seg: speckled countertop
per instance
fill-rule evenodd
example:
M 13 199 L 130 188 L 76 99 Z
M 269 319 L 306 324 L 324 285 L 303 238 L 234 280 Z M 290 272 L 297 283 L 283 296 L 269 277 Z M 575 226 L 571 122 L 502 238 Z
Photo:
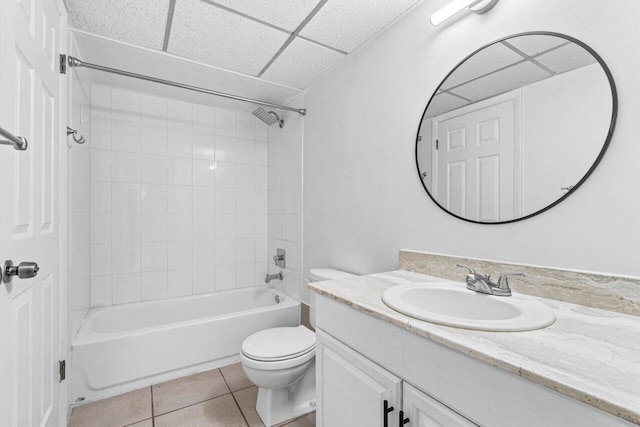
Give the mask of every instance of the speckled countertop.
M 420 282 L 447 281 L 436 277 L 400 270 L 334 281 L 309 283 L 309 288 L 313 291 L 451 348 L 602 410 L 640 425 L 640 317 L 616 313 L 554 300 L 534 297 L 552 308 L 557 318 L 554 324 L 544 329 L 524 332 L 484 332 L 448 327 L 414 319 L 388 308 L 381 300 L 382 292 L 391 286 Z

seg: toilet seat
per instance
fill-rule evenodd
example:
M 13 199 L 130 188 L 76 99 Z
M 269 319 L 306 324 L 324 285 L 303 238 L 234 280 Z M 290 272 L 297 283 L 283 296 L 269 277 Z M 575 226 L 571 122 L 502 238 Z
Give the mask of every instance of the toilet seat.
M 296 327 L 286 327 L 272 328 L 257 332 L 245 339 L 242 345 L 242 352 L 249 358 L 260 361 L 277 361 L 289 359 L 297 357 L 306 353 L 315 347 L 315 334 L 304 326 L 301 325 Z
M 243 342 L 240 356 L 244 364 L 255 369 L 271 370 L 284 369 L 305 363 L 315 357 L 315 333 L 301 325 L 297 327 L 288 327 L 274 328 L 260 331 L 250 336 Z

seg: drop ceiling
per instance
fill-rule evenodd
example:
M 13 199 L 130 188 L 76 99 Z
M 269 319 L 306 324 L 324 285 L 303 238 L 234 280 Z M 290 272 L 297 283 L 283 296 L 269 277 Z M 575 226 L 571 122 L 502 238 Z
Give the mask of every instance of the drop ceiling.
M 305 89 L 352 52 L 407 11 L 421 0 L 143 0 L 67 0 L 71 25 L 85 31 L 134 45 L 166 52 L 203 63 L 298 89 Z

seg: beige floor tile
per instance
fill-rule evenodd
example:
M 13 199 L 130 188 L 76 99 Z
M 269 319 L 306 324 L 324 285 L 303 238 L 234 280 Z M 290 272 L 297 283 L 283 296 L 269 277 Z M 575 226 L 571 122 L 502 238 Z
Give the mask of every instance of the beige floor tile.
M 306 415 L 291 422 L 281 425 L 284 427 L 316 427 L 316 412 L 311 413 Z
M 233 392 L 249 387 L 253 386 L 253 384 L 246 376 L 242 368 L 241 364 L 240 362 L 225 366 L 220 369 L 231 391 Z
M 261 420 L 255 409 L 258 389 L 255 385 L 254 386 L 235 392 L 233 394 L 244 416 L 250 427 L 265 427 Z
M 179 426 L 198 427 L 246 427 L 246 423 L 242 415 L 231 394 L 223 396 L 156 417 L 154 421 L 156 427 L 175 427 Z
M 126 427 L 153 427 L 153 423 L 152 419 L 148 419 L 128 426 Z
M 73 409 L 71 417 L 69 427 L 123 427 L 144 420 L 151 418 L 151 389 L 145 388 L 80 406 Z
M 211 370 L 181 378 L 152 386 L 154 415 L 156 416 L 223 395 L 230 392 L 223 378 L 218 369 Z

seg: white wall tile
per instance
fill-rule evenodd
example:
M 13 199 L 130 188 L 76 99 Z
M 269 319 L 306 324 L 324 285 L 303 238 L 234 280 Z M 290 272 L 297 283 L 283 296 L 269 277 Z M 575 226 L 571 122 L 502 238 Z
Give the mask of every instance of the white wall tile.
M 168 298 L 191 295 L 193 291 L 193 271 L 190 267 L 185 269 L 168 270 Z
M 215 189 L 212 187 L 193 187 L 193 213 L 211 213 L 215 212 Z
M 112 244 L 111 267 L 113 274 L 120 274 L 140 272 L 141 268 L 140 257 L 140 243 L 118 243 L 116 244 Z
M 227 213 L 225 214 L 216 214 L 215 219 L 215 237 L 218 239 L 235 239 L 236 235 L 236 215 L 233 213 Z
M 140 184 L 118 183 L 115 182 L 111 184 L 111 208 L 112 212 L 139 212 L 140 208 Z
M 140 183 L 140 154 L 124 152 L 113 151 L 111 157 L 111 179 L 113 182 L 117 182 Z
M 193 186 L 206 186 L 213 187 L 215 182 L 215 163 L 213 160 L 193 159 Z
M 128 274 L 117 274 L 112 276 L 112 294 L 113 304 L 120 304 L 136 302 L 140 301 L 141 297 L 141 278 L 140 273 L 130 273 Z
M 166 242 L 168 239 L 168 214 L 165 212 L 148 213 L 144 212 L 141 215 L 141 242 Z
M 139 213 L 112 213 L 111 215 L 112 243 L 135 243 L 140 241 L 140 227 L 141 225 Z
M 216 238 L 216 214 L 212 213 L 194 213 L 192 217 L 193 219 L 193 240 L 200 240 L 204 239 L 208 240 L 212 240 Z
M 162 184 L 166 184 L 168 177 L 168 170 L 167 157 L 162 155 L 141 154 L 139 168 L 140 172 L 140 183 Z
M 168 208 L 168 186 L 159 184 L 141 184 L 141 201 L 140 203 L 142 212 L 162 212 L 166 213 Z
M 165 299 L 167 295 L 168 271 L 164 270 L 163 271 L 141 272 L 141 300 L 146 301 L 148 300 Z
M 191 186 L 181 185 L 168 185 L 168 213 L 187 213 L 192 212 L 193 195 Z
M 203 266 L 199 267 L 193 267 L 193 294 L 211 293 L 215 291 L 215 275 L 216 271 L 214 266 Z
M 147 95 L 95 86 L 96 99 L 101 103 L 93 108 L 91 117 L 101 120 L 92 132 L 102 141 L 87 150 L 85 165 L 77 158 L 73 159 L 83 171 L 72 174 L 74 222 L 80 227 L 72 240 L 72 248 L 86 246 L 86 270 L 74 269 L 76 274 L 92 275 L 91 304 L 95 306 L 174 297 L 257 285 L 267 268 L 268 193 L 268 132 L 263 124 L 247 113 L 218 109 Z M 91 229 L 91 242 L 78 233 L 84 220 Z
M 168 246 L 166 241 L 162 241 L 160 242 L 147 242 L 141 243 L 141 271 L 153 271 L 166 270 L 168 263 Z
M 236 268 L 235 264 L 226 264 L 224 265 L 216 265 L 215 270 L 215 291 L 222 291 L 236 288 Z
M 193 218 L 192 214 L 186 213 L 168 213 L 168 242 L 192 240 L 193 232 Z
M 190 158 L 181 158 L 173 157 L 168 159 L 168 178 L 167 183 L 175 185 L 191 185 L 193 172 L 192 170 L 193 160 Z

